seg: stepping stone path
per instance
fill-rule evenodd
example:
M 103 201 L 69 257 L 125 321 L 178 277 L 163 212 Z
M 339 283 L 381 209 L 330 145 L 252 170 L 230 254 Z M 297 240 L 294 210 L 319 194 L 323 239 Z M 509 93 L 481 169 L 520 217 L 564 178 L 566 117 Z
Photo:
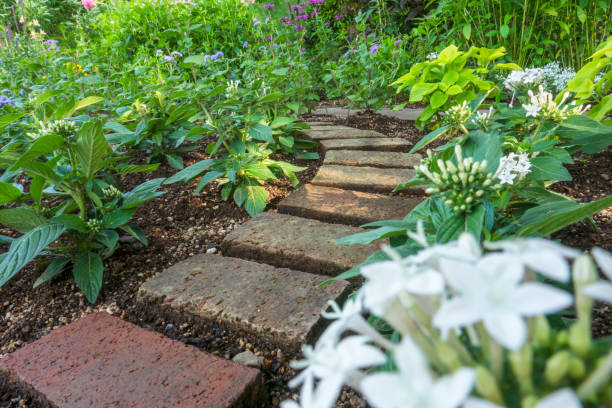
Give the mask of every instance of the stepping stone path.
M 291 194 L 278 205 L 278 212 L 266 212 L 247 221 L 224 238 L 221 254 L 197 255 L 169 268 L 146 281 L 139 290 L 138 301 L 153 312 L 174 311 L 196 321 L 211 322 L 257 337 L 292 354 L 303 342 L 314 342 L 326 323 L 320 314 L 328 308 L 328 300 L 343 301 L 353 288 L 348 281 L 340 281 L 317 288 L 325 280 L 357 265 L 379 249 L 380 243 L 357 246 L 339 246 L 334 244 L 340 237 L 363 231 L 355 226 L 383 219 L 402 219 L 420 200 L 377 194 L 390 192 L 400 183 L 411 179 L 421 156 L 405 154 L 412 145 L 404 139 L 387 137 L 377 132 L 315 122 L 302 133 L 307 137 L 319 141 L 326 154 L 323 165 L 311 182 Z M 268 398 L 260 372 L 183 344 L 103 313 L 89 315 L 76 322 L 58 329 L 0 360 L 0 376 L 45 404 L 60 408 L 101 407 L 208 407 L 217 408 L 266 406 Z

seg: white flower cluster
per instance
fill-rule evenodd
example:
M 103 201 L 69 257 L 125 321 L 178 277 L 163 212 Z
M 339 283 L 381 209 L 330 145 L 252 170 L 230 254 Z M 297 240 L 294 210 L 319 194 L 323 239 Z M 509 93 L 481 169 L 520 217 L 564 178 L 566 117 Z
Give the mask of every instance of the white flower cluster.
M 559 122 L 564 120 L 573 115 L 580 115 L 587 111 L 590 107 L 590 105 L 583 106 L 581 105 L 569 108 L 575 104 L 572 102 L 565 104 L 566 101 L 569 96 L 569 92 L 566 92 L 561 100 L 558 104 L 555 102 L 552 94 L 543 90 L 543 86 L 539 85 L 538 94 L 535 94 L 529 89 L 528 94 L 531 103 L 522 105 L 526 112 L 526 117 L 539 117 Z
M 241 81 L 239 80 L 229 80 L 227 83 L 226 94 L 229 98 L 230 97 L 237 93 L 238 89 L 239 86 Z
M 435 52 L 430 52 L 426 57 L 427 60 L 430 61 L 434 61 L 439 58 L 439 53 Z
M 47 125 L 41 124 L 41 128 L 38 132 L 34 133 L 26 133 L 30 138 L 35 139 L 39 137 L 51 134 L 55 134 L 61 136 L 65 138 L 70 138 L 76 135 L 79 129 L 78 125 L 74 121 L 62 119 L 53 121 Z
M 513 92 L 520 93 L 524 93 L 529 90 L 536 90 L 541 84 L 547 90 L 555 93 L 559 93 L 566 88 L 569 81 L 574 78 L 575 73 L 571 68 L 563 67 L 557 62 L 552 62 L 541 68 L 528 68 L 522 71 L 516 70 L 511 72 L 504 81 L 504 87 Z
M 494 176 L 499 179 L 500 184 L 514 184 L 514 179 L 518 177 L 518 181 L 522 180 L 530 171 L 531 165 L 528 155 L 524 153 L 519 154 L 511 153 L 508 155 L 500 158 L 498 168 Z
M 325 408 L 333 406 L 343 386 L 348 385 L 360 391 L 373 408 L 501 408 L 504 404 L 501 388 L 504 354 L 508 353 L 511 367 L 522 386 L 531 380 L 533 361 L 531 342 L 544 336 L 535 330 L 548 331 L 545 315 L 560 311 L 572 305 L 574 299 L 567 291 L 536 281 L 534 272 L 556 281 L 567 282 L 574 277 L 578 309 L 592 307 L 592 301 L 585 294 L 612 302 L 612 284 L 597 280 L 595 268 L 587 255 L 544 239 L 519 239 L 485 244 L 486 253 L 472 235 L 465 233 L 455 242 L 427 247 L 416 254 L 403 259 L 389 248 L 385 250 L 394 260 L 362 266 L 361 271 L 367 281 L 356 297 L 347 301 L 342 309 L 332 301 L 333 312 L 323 315 L 333 320 L 314 347 L 304 346 L 305 360 L 292 363 L 292 367 L 304 370 L 289 384 L 294 387 L 302 384 L 300 401 L 284 401 L 281 408 Z M 583 373 L 582 383 L 576 392 L 565 385 L 555 370 L 548 374 L 549 386 L 545 392 L 526 386 L 528 394 L 523 405 L 535 408 L 581 408 L 580 398 L 608 385 L 612 368 L 612 353 L 599 360 L 593 373 Z M 393 343 L 368 324 L 364 313 L 370 313 L 383 319 L 402 335 L 400 344 Z M 612 255 L 598 249 L 594 255 L 604 272 L 612 277 Z M 388 362 L 385 349 L 398 371 L 367 371 Z M 422 245 L 428 242 L 420 223 L 416 231 L 408 234 Z M 567 262 L 567 258 L 577 258 L 575 263 L 586 267 L 572 274 Z M 487 349 L 485 360 L 473 353 L 474 347 Z M 470 397 L 474 391 L 482 398 Z
M 466 100 L 462 104 L 451 106 L 447 111 L 443 112 L 443 122 L 457 128 L 463 127 L 473 113 Z
M 450 160 L 443 161 L 438 159 L 436 163 L 438 169 L 428 169 L 430 159 L 426 159 L 415 169 L 429 179 L 434 184 L 426 189 L 426 194 L 440 194 L 444 202 L 455 211 L 468 212 L 492 191 L 497 189 L 501 186 L 493 183 L 493 175 L 486 171 L 488 161 L 474 161 L 471 157 L 463 159 L 461 147 L 456 144 L 455 149 L 456 165 Z
M 476 112 L 476 116 L 472 119 L 472 123 L 474 124 L 483 130 L 487 131 L 490 125 L 491 125 L 491 121 L 494 110 L 493 106 L 491 106 L 488 111 L 484 112 L 480 111 Z

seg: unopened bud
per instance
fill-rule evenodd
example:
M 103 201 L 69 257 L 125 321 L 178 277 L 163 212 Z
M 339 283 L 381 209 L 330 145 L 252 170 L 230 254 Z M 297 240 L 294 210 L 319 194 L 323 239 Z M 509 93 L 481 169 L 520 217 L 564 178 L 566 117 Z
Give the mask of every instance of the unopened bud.
M 533 387 L 531 379 L 532 374 L 533 354 L 531 346 L 529 344 L 525 344 L 520 350 L 516 351 L 510 352 L 509 359 L 512 369 L 519 381 L 523 393 L 529 393 L 533 391 Z
M 530 395 L 525 397 L 524 397 L 521 402 L 521 408 L 535 408 L 538 402 L 538 398 L 536 396 Z
M 452 179 L 455 183 L 459 183 L 460 181 L 459 177 L 455 174 L 452 175 Z
M 466 204 L 469 204 L 473 202 L 473 197 L 470 196 L 465 199 Z
M 495 378 L 488 370 L 488 369 L 482 366 L 477 366 L 475 370 L 476 372 L 476 383 L 475 387 L 478 393 L 488 400 L 494 403 L 501 405 L 503 404 L 503 399 L 499 387 Z
M 583 294 L 583 288 L 587 285 L 597 280 L 597 274 L 595 266 L 590 256 L 583 254 L 576 258 L 573 264 L 573 277 L 575 292 L 575 301 L 578 318 L 578 322 L 589 326 L 591 319 L 591 312 L 593 304 L 593 300 L 589 297 Z
M 436 346 L 436 353 L 439 358 L 449 371 L 454 371 L 460 367 L 461 367 L 461 362 L 456 351 L 450 346 L 446 343 L 440 341 Z
M 426 194 L 433 194 L 435 192 L 434 189 L 435 188 L 430 188 L 432 187 L 428 188 L 425 191 Z
M 483 187 L 486 187 L 490 185 L 492 181 L 490 180 L 492 179 L 486 179 L 482 184 Z
M 570 353 L 564 350 L 557 353 L 550 357 L 546 363 L 545 372 L 545 377 L 549 384 L 556 385 L 568 374 L 571 358 Z
M 475 192 L 476 197 L 480 197 L 483 196 L 484 192 L 483 190 L 479 190 Z
M 534 318 L 534 327 L 533 342 L 534 346 L 539 347 L 548 347 L 550 343 L 550 327 L 547 320 L 545 316 L 540 315 Z
M 586 372 L 586 367 L 583 361 L 579 358 L 573 357 L 570 362 L 569 370 L 569 374 L 571 378 L 577 380 L 581 379 L 585 376 Z
M 556 346 L 559 347 L 563 347 L 568 345 L 569 341 L 569 336 L 567 332 L 568 331 L 560 331 L 562 332 L 558 332 L 556 336 L 554 341 Z
M 591 336 L 590 331 L 588 325 L 581 324 L 581 322 L 576 322 L 570 327 L 569 332 L 569 344 L 573 352 L 582 357 L 584 357 L 588 352 L 591 346 Z

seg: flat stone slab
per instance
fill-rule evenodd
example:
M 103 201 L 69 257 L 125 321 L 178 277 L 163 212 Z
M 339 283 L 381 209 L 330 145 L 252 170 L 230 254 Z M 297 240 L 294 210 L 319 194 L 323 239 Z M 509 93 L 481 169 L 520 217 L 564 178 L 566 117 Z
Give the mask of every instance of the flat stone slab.
M 309 129 L 300 130 L 300 132 L 310 139 L 318 141 L 322 140 L 337 139 L 373 138 L 387 138 L 384 134 L 371 130 L 366 130 L 340 126 L 322 126 L 320 127 L 312 127 Z
M 353 190 L 388 193 L 393 191 L 398 184 L 411 180 L 414 175 L 414 170 L 410 169 L 399 169 L 395 168 L 385 169 L 370 167 L 355 167 L 335 165 L 323 165 L 318 171 L 311 183 L 316 185 L 330 187 Z
M 278 210 L 281 212 L 301 217 L 310 218 L 333 223 L 340 223 L 358 226 L 375 221 L 387 219 L 401 219 L 411 211 L 421 200 L 409 198 L 391 197 L 383 195 L 307 184 L 291 194 L 279 203 Z
M 38 397 L 43 403 L 59 408 L 125 407 L 130 408 L 202 408 L 253 407 L 266 398 L 262 377 L 258 370 L 246 367 L 217 357 L 104 313 L 95 313 L 53 331 L 48 335 L 22 348 L 0 360 L 0 374 L 7 376 L 10 382 L 27 389 Z
M 295 347 L 314 339 L 325 322 L 321 320 L 321 313 L 328 308 L 328 300 L 332 299 L 342 301 L 348 294 L 349 283 L 345 281 L 334 282 L 321 288 L 316 287 L 327 278 L 312 274 L 214 254 L 200 254 L 179 263 L 149 279 L 140 288 L 138 298 L 142 301 L 161 301 L 162 305 L 187 312 L 208 320 L 215 320 L 268 338 L 280 344 L 287 344 Z
M 389 117 L 397 119 L 411 121 L 415 121 L 423 113 L 424 109 L 422 108 L 409 108 L 398 110 L 394 110 L 386 108 L 377 111 L 378 114 Z
M 366 246 L 362 245 L 335 245 L 337 240 L 348 235 L 363 232 L 360 228 L 345 225 L 333 224 L 282 214 L 268 212 L 259 215 L 249 220 L 226 236 L 222 244 L 222 250 L 225 255 L 248 259 L 280 267 L 285 267 L 317 274 L 334 276 L 351 268 L 361 263 L 370 255 L 378 250 L 382 243 L 378 242 Z
M 324 151 L 333 150 L 366 150 L 389 151 L 407 151 L 411 148 L 413 144 L 401 138 L 355 138 L 351 139 L 339 139 L 321 140 L 320 142 Z
M 398 152 L 364 151 L 360 150 L 330 150 L 325 155 L 324 164 L 332 164 L 350 166 L 364 166 L 386 168 L 413 168 L 419 164 L 422 158 L 421 154 L 410 154 Z

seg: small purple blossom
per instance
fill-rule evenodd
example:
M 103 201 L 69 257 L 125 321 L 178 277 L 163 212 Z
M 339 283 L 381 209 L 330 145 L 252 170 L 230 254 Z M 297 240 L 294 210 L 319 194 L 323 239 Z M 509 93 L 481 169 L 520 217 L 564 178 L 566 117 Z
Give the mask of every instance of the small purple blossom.
M 393 44 L 394 46 L 398 46 L 403 42 L 401 41 L 403 40 L 400 39 L 396 40 Z
M 338 20 L 338 19 L 342 19 L 344 17 L 342 13 L 334 15 L 334 18 Z
M 25 90 L 24 89 L 20 89 L 19 93 L 22 97 L 25 93 Z
M 163 51 L 161 49 L 157 49 L 156 54 L 156 56 L 159 56 L 163 54 Z
M 3 93 L 8 94 L 8 95 L 12 94 L 12 90 L 8 89 L 2 89 L 0 92 Z
M 15 106 L 15 102 L 10 98 L 5 95 L 0 95 L 0 107 L 4 106 L 5 105 Z
M 164 61 L 171 62 L 175 62 L 175 59 L 171 56 L 164 56 Z
M 273 3 L 269 4 L 264 4 L 263 7 L 265 9 L 271 9 L 275 7 L 275 4 Z
M 267 16 L 264 23 L 267 24 L 269 23 L 270 19 L 270 18 L 271 17 Z
M 381 47 L 377 44 L 373 44 L 370 48 L 369 51 L 371 55 L 375 54 L 378 50 Z
M 180 58 L 184 57 L 183 56 L 183 54 L 178 51 L 174 51 L 170 54 L 173 56 L 178 56 Z
M 243 48 L 245 48 L 249 45 L 248 42 L 249 41 L 244 41 L 242 45 Z

